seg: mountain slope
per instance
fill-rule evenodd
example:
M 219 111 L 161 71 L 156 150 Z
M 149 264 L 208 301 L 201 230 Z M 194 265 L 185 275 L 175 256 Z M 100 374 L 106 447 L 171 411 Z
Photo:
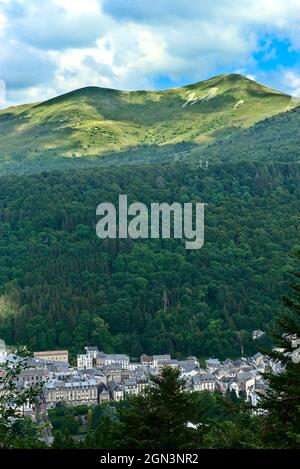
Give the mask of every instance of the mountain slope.
M 0 112 L 0 166 L 6 165 L 13 161 L 24 162 L 47 156 L 61 158 L 97 156 L 122 151 L 143 146 L 176 144 L 181 142 L 200 143 L 209 143 L 220 135 L 231 133 L 233 128 L 250 126 L 261 120 L 293 108 L 296 104 L 290 96 L 277 92 L 237 74 L 219 76 L 190 86 L 162 91 L 147 91 L 127 92 L 91 87 L 78 90 L 42 103 L 9 108 Z M 45 159 L 45 170 L 48 161 Z
M 248 160 L 264 162 L 270 161 L 277 162 L 300 162 L 300 106 L 288 111 L 259 122 L 247 129 L 238 129 L 229 135 L 217 140 L 204 149 L 192 150 L 189 154 L 190 157 L 201 158 L 212 161 L 237 161 Z
M 287 273 L 296 270 L 291 254 L 299 248 L 299 229 L 300 165 L 295 165 L 244 163 L 224 163 L 209 166 L 208 170 L 183 164 L 136 166 L 134 171 L 128 167 L 59 172 L 17 177 L 1 177 L 0 220 L 0 336 L 9 344 L 27 344 L 32 351 L 67 347 L 75 356 L 88 343 L 116 353 L 126 352 L 135 357 L 143 353 L 169 353 L 185 356 L 215 355 L 221 358 L 240 356 L 242 343 L 246 355 L 253 354 L 257 343 L 252 341 L 251 331 L 259 328 L 265 331 L 280 309 L 281 299 L 286 290 Z M 96 207 L 101 201 L 117 202 L 120 193 L 128 194 L 128 203 L 139 201 L 149 207 L 152 202 L 204 202 L 208 204 L 205 214 L 205 244 L 201 250 L 187 251 L 183 241 L 174 239 L 121 239 L 99 240 L 96 235 Z

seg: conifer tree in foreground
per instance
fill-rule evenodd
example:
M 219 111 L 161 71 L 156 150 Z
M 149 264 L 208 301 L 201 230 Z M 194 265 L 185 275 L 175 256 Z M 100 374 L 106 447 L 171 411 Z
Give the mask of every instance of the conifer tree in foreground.
M 276 361 L 281 362 L 284 367 L 284 371 L 278 374 L 269 373 L 265 373 L 264 377 L 267 381 L 269 386 L 266 395 L 261 398 L 261 408 L 267 412 L 265 417 L 266 425 L 265 429 L 266 433 L 267 444 L 273 447 L 288 448 L 300 448 L 300 334 L 300 273 L 293 273 L 294 281 L 290 284 L 293 294 L 291 298 L 284 298 L 284 300 L 287 310 L 278 320 L 277 329 L 274 335 L 276 342 L 276 347 L 273 351 L 268 353 L 269 357 Z M 300 259 L 300 253 L 296 256 Z
M 188 427 L 187 425 L 192 416 L 191 401 L 188 393 L 184 392 L 185 381 L 179 377 L 181 371 L 168 367 L 164 367 L 159 376 L 151 376 L 153 385 L 146 389 L 144 393 L 140 395 L 132 397 L 129 401 L 129 406 L 123 409 L 120 416 L 120 425 L 114 436 L 117 447 L 122 448 L 159 448 L 163 449 L 170 448 L 182 448 L 189 447 L 193 438 L 195 431 Z

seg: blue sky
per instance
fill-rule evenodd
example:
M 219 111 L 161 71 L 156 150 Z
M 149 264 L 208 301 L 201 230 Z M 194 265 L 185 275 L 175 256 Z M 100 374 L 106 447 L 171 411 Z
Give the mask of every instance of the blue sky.
M 5 107 L 10 105 L 43 100 L 80 87 L 92 85 L 122 89 L 160 89 L 188 84 L 220 74 L 238 72 L 265 84 L 300 97 L 300 0 L 170 0 L 0 0 L 0 106 Z

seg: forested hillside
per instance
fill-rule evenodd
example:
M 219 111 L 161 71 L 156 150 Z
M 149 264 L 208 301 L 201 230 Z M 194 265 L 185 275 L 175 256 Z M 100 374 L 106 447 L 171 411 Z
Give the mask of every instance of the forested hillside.
M 32 350 L 60 347 L 69 348 L 75 353 L 87 344 L 94 344 L 105 350 L 124 352 L 136 356 L 143 352 L 156 353 L 168 351 L 175 355 L 216 355 L 220 357 L 240 355 L 242 345 L 246 354 L 254 350 L 250 332 L 258 328 L 265 330 L 278 312 L 287 272 L 293 269 L 292 253 L 299 247 L 300 215 L 299 211 L 300 169 L 299 164 L 260 164 L 247 162 L 231 163 L 223 162 L 202 170 L 197 165 L 175 164 L 86 170 L 64 173 L 54 172 L 28 176 L 7 176 L 1 178 L 0 221 L 0 336 L 11 344 L 28 344 Z M 148 205 L 152 202 L 204 202 L 208 204 L 206 211 L 205 246 L 199 251 L 186 251 L 183 242 L 175 240 L 99 240 L 96 236 L 96 205 L 106 201 L 117 203 L 119 194 L 128 194 L 129 202 L 140 201 Z

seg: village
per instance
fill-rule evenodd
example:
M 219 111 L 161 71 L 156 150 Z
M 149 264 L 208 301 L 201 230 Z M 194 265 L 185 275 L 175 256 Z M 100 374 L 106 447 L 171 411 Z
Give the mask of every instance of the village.
M 263 379 L 262 374 L 267 371 L 279 374 L 283 369 L 281 363 L 272 361 L 266 356 L 260 353 L 248 358 L 243 357 L 235 360 L 227 359 L 222 362 L 216 358 L 207 359 L 202 366 L 194 356 L 184 360 L 177 360 L 168 355 L 142 355 L 138 361 L 131 361 L 129 356 L 122 354 L 108 354 L 98 350 L 97 346 L 85 346 L 84 353 L 77 356 L 77 367 L 70 366 L 68 350 L 35 352 L 33 358 L 26 358 L 26 367 L 17 378 L 17 386 L 26 387 L 40 383 L 42 391 L 39 404 L 41 412 L 47 413 L 48 410 L 64 403 L 70 406 L 92 406 L 113 401 L 117 402 L 142 392 L 146 387 L 151 385 L 151 377 L 160 373 L 161 369 L 165 366 L 179 369 L 181 378 L 185 380 L 185 392 L 203 391 L 216 392 L 234 392 L 239 397 L 256 407 L 260 395 L 266 391 L 267 386 Z M 24 415 L 35 417 L 37 407 L 29 403 L 21 409 Z M 12 359 L 10 354 L 5 351 L 3 344 L 0 351 L 0 363 Z

